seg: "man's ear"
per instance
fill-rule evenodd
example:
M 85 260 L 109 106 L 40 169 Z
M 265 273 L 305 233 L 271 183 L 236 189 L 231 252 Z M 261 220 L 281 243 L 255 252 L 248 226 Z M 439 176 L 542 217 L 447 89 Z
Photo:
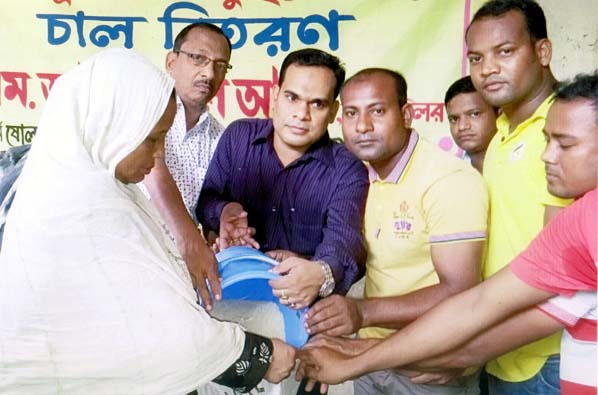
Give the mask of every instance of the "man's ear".
M 270 117 L 275 111 L 276 105 L 277 99 L 278 101 L 278 96 L 280 92 L 280 87 L 276 84 L 272 86 L 271 91 L 269 103 L 270 113 Z
M 335 122 L 336 118 L 340 105 L 340 104 L 339 100 L 335 100 L 332 104 L 331 107 L 328 123 L 331 124 Z
M 545 67 L 548 67 L 550 63 L 552 55 L 552 46 L 551 42 L 548 38 L 544 38 L 536 41 L 534 45 L 534 50 L 535 48 L 536 55 L 539 60 L 540 64 Z
M 411 128 L 411 124 L 413 120 L 413 108 L 411 104 L 410 103 L 406 103 L 401 109 L 401 111 L 405 128 Z
M 171 51 L 167 54 L 165 61 L 165 67 L 168 73 L 172 72 L 172 71 L 174 67 L 174 63 L 178 57 L 178 56 L 175 52 Z

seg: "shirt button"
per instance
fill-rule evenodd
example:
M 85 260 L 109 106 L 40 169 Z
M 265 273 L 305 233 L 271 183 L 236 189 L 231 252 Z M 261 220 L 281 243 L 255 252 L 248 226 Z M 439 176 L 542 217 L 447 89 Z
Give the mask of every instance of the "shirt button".
M 276 207 L 272 207 L 272 212 L 276 212 Z
M 291 212 L 295 212 L 295 208 L 294 207 L 290 209 Z

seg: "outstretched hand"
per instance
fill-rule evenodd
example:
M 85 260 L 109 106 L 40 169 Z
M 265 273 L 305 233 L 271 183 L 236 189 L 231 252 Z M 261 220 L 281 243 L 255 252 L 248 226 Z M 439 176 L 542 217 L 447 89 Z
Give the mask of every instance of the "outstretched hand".
M 198 231 L 195 236 L 185 241 L 181 246 L 181 252 L 190 274 L 195 288 L 199 291 L 199 295 L 204 306 L 208 312 L 212 307 L 212 297 L 209 290 L 211 288 L 215 300 L 220 300 L 222 294 L 216 259 L 214 253 L 209 247 L 201 236 Z
M 351 358 L 332 349 L 324 347 L 312 347 L 300 349 L 297 355 L 301 361 L 295 376 L 296 380 L 301 380 L 307 377 L 310 381 L 310 388 L 316 381 L 327 384 L 337 384 L 352 378 L 349 372 Z
M 219 235 L 215 242 L 214 251 L 220 251 L 231 246 L 244 245 L 259 249 L 259 245 L 253 237 L 256 230 L 248 225 L 248 215 L 240 204 L 235 202 L 232 202 L 225 205 L 221 213 Z
M 306 326 L 308 333 L 313 335 L 320 333 L 332 336 L 338 336 L 349 335 L 356 332 L 363 326 L 363 316 L 360 308 L 359 301 L 339 295 L 333 295 L 320 300 L 312 306 L 306 315 Z

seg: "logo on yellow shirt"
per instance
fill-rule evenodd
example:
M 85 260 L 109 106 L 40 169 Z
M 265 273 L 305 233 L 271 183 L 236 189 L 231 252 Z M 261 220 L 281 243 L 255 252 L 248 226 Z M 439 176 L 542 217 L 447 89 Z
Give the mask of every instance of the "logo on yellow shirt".
M 510 161 L 516 161 L 520 160 L 524 156 L 526 147 L 526 143 L 525 142 L 521 142 L 514 147 L 509 156 Z
M 409 214 L 409 206 L 406 201 L 402 201 L 399 207 L 399 213 L 393 210 L 394 227 L 393 231 L 395 236 L 395 238 L 406 239 L 410 238 L 414 231 L 413 228 L 413 216 Z

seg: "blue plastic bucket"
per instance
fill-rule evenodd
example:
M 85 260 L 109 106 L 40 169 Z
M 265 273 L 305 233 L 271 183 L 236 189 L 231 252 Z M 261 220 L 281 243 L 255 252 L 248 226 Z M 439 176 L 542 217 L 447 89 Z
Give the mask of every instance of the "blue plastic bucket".
M 244 246 L 234 246 L 226 249 L 216 254 L 220 272 L 223 299 L 232 300 L 264 301 L 276 304 L 283 318 L 284 324 L 285 341 L 289 344 L 298 348 L 304 345 L 309 336 L 304 327 L 304 318 L 307 308 L 296 310 L 280 303 L 278 298 L 274 296 L 268 281 L 280 276 L 270 271 L 278 262 L 258 250 Z

